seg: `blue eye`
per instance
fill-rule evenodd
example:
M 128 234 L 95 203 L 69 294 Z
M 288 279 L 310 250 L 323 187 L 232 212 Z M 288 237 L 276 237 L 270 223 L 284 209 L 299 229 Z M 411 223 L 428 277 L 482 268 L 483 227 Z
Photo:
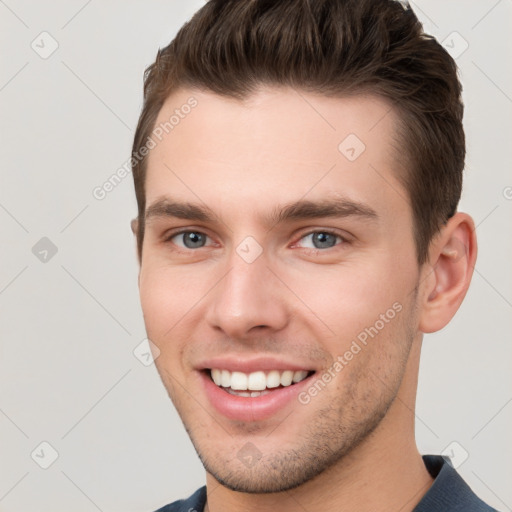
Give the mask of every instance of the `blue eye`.
M 204 247 L 208 238 L 204 233 L 193 231 L 186 231 L 176 234 L 169 239 L 178 246 L 187 249 L 195 249 Z
M 338 241 L 343 241 L 340 235 L 326 231 L 317 231 L 308 234 L 301 238 L 301 240 L 309 240 L 309 245 L 302 245 L 303 247 L 317 249 L 328 249 L 336 246 Z

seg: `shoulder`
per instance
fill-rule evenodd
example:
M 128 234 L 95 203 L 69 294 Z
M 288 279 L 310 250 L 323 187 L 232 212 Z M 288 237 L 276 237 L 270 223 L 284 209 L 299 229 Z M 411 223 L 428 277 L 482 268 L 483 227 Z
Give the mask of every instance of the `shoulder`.
M 156 512 L 203 512 L 204 507 L 206 499 L 206 488 L 204 485 L 188 498 L 186 499 L 176 501 L 157 510 Z
M 446 512 L 497 512 L 496 510 L 483 502 L 471 489 L 453 467 L 449 459 L 441 456 L 425 455 L 423 459 L 426 467 L 430 473 L 435 479 L 431 487 L 417 506 L 413 512 L 429 512 L 442 510 Z

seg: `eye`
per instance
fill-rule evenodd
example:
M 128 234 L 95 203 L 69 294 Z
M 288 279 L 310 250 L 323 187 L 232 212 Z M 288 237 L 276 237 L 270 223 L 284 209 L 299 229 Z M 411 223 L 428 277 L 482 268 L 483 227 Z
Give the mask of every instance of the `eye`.
M 196 231 L 185 231 L 172 235 L 168 240 L 172 242 L 179 247 L 187 249 L 196 249 L 204 247 L 209 237 L 203 233 Z
M 344 242 L 344 239 L 338 234 L 327 231 L 316 231 L 305 235 L 299 240 L 299 245 L 305 248 L 316 249 L 328 249 L 338 245 L 337 242 Z

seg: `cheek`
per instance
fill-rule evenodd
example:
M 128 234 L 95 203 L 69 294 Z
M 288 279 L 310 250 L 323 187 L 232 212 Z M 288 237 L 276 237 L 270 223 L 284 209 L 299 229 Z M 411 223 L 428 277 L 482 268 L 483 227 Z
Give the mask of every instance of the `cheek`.
M 409 323 L 410 317 L 409 305 L 399 305 L 386 310 L 383 317 L 362 322 L 363 327 L 355 329 L 346 325 L 345 337 L 340 336 L 329 345 L 328 349 L 333 357 L 333 362 L 327 372 L 335 375 L 329 396 L 336 396 L 341 411 L 347 411 L 355 417 L 363 418 L 381 408 L 382 404 L 388 404 L 398 391 L 406 366 L 409 351 L 413 338 Z
M 178 383 L 183 382 L 185 370 L 183 359 L 183 353 L 185 349 L 191 323 L 194 322 L 194 306 L 198 300 L 197 293 L 184 276 L 182 272 L 167 266 L 146 264 L 141 270 L 139 287 L 141 304 L 147 336 L 159 348 L 159 354 L 155 361 L 156 367 L 173 402 L 179 401 L 181 387 Z
M 159 356 L 155 362 L 160 374 L 164 377 L 158 364 L 164 361 L 167 368 L 174 361 L 178 361 L 177 353 L 181 351 L 180 340 L 180 332 L 187 317 L 187 312 L 190 308 L 191 299 L 187 295 L 188 288 L 170 276 L 168 272 L 160 270 L 150 271 L 146 269 L 141 272 L 140 283 L 140 299 L 147 336 L 160 350 Z
M 348 340 L 355 336 L 366 328 L 371 326 L 397 302 L 401 303 L 404 295 L 401 284 L 394 278 L 395 270 L 381 261 L 376 263 L 358 261 L 357 264 L 349 263 L 331 267 L 320 266 L 316 269 L 310 266 L 309 272 L 288 273 L 287 280 L 299 300 L 306 315 L 318 320 L 318 325 L 337 340 Z
M 193 313 L 194 307 L 198 305 L 205 292 L 204 288 L 205 282 L 199 278 L 198 273 L 175 267 L 148 263 L 141 268 L 139 287 L 141 304 L 147 329 L 159 338 L 171 329 L 178 326 L 181 321 Z

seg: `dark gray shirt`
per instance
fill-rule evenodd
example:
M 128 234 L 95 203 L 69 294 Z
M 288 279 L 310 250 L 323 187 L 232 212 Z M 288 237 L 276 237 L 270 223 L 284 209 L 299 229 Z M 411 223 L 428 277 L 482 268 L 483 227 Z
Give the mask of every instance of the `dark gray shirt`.
M 435 479 L 432 485 L 413 512 L 498 512 L 478 498 L 450 464 L 449 459 L 439 456 L 425 455 L 423 459 L 426 467 L 431 475 Z M 155 512 L 203 512 L 206 500 L 206 487 L 204 486 L 187 499 L 176 501 Z

